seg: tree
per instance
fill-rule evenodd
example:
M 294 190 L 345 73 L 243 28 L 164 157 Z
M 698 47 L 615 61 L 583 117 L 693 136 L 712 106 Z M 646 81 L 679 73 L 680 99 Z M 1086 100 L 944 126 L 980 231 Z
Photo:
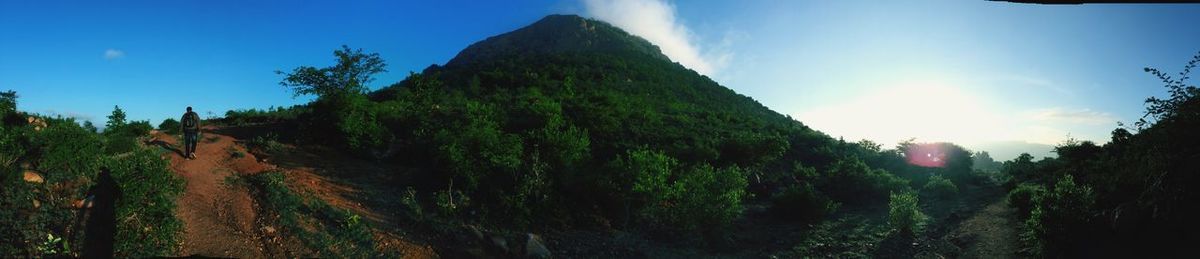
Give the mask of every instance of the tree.
M 111 115 L 107 116 L 108 120 L 106 124 L 106 131 L 111 131 L 120 128 L 126 124 L 126 115 L 124 111 L 118 106 L 114 106 L 114 109 Z
M 364 54 L 361 49 L 351 49 L 347 46 L 343 45 L 341 50 L 334 50 L 337 64 L 331 67 L 319 68 L 307 66 L 297 67 L 290 72 L 276 71 L 276 73 L 287 76 L 279 83 L 283 86 L 290 88 L 296 96 L 313 94 L 322 97 L 347 94 L 363 94 L 368 90 L 366 85 L 374 80 L 373 76 L 378 73 L 386 72 L 386 64 L 377 53 Z
M 1021 183 L 1031 181 L 1038 177 L 1037 172 L 1037 167 L 1033 160 L 1033 156 L 1023 152 L 1020 156 L 1012 160 L 1004 162 L 1002 169 L 1002 172 L 1011 177 L 1011 181 L 1007 183 L 1011 186 Z
M 15 91 L 10 90 L 8 91 L 0 92 L 0 115 L 5 115 L 16 111 L 16 103 L 18 96 Z
M 1172 118 L 1176 116 L 1195 117 L 1199 114 L 1195 108 L 1188 107 L 1196 107 L 1197 96 L 1200 96 L 1200 90 L 1194 85 L 1188 85 L 1184 82 L 1190 78 L 1191 69 L 1195 68 L 1200 62 L 1200 53 L 1198 53 L 1185 65 L 1183 70 L 1178 74 L 1180 78 L 1173 78 L 1165 73 L 1154 68 L 1146 67 L 1144 71 L 1152 74 L 1161 80 L 1164 85 L 1168 90 L 1170 97 L 1166 99 L 1161 99 L 1157 97 L 1150 97 L 1145 100 L 1147 106 L 1145 114 L 1134 124 L 1141 129 L 1144 129 L 1154 122 Z

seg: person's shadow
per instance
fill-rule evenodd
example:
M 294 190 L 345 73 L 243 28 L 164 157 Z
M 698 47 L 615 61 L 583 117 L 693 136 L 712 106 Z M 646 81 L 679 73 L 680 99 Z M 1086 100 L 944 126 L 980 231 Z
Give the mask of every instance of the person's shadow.
M 184 154 L 180 149 L 175 147 L 169 143 L 166 142 L 161 140 L 155 139 L 155 140 L 147 142 L 147 144 L 159 146 L 163 148 L 171 151 L 176 153 L 182 157 L 184 156 Z
M 83 245 L 83 258 L 109 258 L 113 257 L 114 249 L 116 220 L 115 217 L 115 201 L 119 199 L 121 195 L 121 191 L 111 175 L 108 169 L 103 169 L 97 178 L 97 183 L 87 192 L 94 196 L 92 203 L 91 214 L 88 218 Z M 86 203 L 83 209 L 86 210 Z

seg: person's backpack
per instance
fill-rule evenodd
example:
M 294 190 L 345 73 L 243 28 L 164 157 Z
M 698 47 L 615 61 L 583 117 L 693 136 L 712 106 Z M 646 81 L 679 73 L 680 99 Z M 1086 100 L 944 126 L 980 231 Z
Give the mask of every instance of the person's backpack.
M 195 127 L 197 123 L 196 124 L 197 117 L 194 113 L 190 113 L 185 116 L 185 117 L 183 122 L 182 122 L 185 129 L 191 129 Z

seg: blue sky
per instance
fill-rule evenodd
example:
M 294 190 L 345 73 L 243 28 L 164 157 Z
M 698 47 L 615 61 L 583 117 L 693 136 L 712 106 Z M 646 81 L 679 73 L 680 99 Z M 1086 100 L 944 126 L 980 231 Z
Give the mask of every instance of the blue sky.
M 1175 73 L 1200 46 L 1200 5 L 1111 5 L 1045 6 L 972 1 L 756 1 L 560 0 L 495 2 L 465 1 L 412 2 L 386 1 L 148 1 L 81 2 L 0 0 L 0 89 L 18 90 L 21 110 L 77 117 L 101 124 L 114 105 L 120 105 L 134 119 L 160 120 L 179 116 L 186 105 L 220 114 L 229 109 L 294 105 L 311 99 L 294 97 L 278 84 L 280 77 L 272 72 L 302 65 L 324 66 L 332 63 L 331 51 L 343 44 L 382 54 L 391 71 L 380 76 L 373 88 L 383 87 L 431 64 L 442 64 L 472 42 L 521 27 L 551 13 L 573 13 L 604 20 L 655 42 L 669 57 L 812 127 L 850 140 L 867 138 L 887 145 L 911 137 L 929 141 L 945 140 L 971 144 L 993 141 L 1019 141 L 1054 144 L 1069 136 L 1103 142 L 1119 120 L 1129 123 L 1140 117 L 1145 97 L 1166 93 L 1141 67 L 1154 66 Z

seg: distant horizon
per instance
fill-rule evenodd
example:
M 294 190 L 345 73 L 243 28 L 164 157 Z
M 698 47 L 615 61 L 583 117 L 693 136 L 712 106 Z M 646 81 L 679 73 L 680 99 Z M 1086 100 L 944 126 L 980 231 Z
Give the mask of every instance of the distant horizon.
M 0 30 L 13 37 L 0 43 L 0 90 L 17 90 L 19 109 L 43 115 L 73 117 L 102 127 L 114 104 L 127 111 L 129 120 L 149 120 L 154 126 L 166 118 L 177 119 L 190 104 L 203 116 L 221 116 L 228 110 L 293 106 L 314 100 L 310 95 L 296 98 L 281 85 L 274 71 L 303 66 L 327 66 L 333 63 L 332 51 L 343 44 L 382 55 L 390 66 L 369 88 L 373 90 L 398 82 L 432 64 L 443 64 L 471 43 L 525 26 L 549 14 L 575 14 L 612 23 L 659 46 L 668 57 L 770 108 L 829 135 L 852 141 L 867 139 L 889 146 L 912 137 L 921 142 L 952 142 L 966 146 L 1011 142 L 1053 145 L 1070 138 L 1104 143 L 1119 121 L 1129 125 L 1142 115 L 1144 98 L 1166 94 L 1158 80 L 1140 70 L 1148 65 L 1174 74 L 1200 47 L 1186 44 L 1200 39 L 1200 28 L 1181 27 L 1165 34 L 1145 28 L 1200 23 L 1200 5 L 1122 5 L 1040 6 L 989 2 L 887 3 L 867 2 L 739 3 L 582 0 L 544 1 L 509 4 L 481 3 L 303 2 L 254 2 L 159 3 L 137 1 L 125 4 L 0 2 Z

